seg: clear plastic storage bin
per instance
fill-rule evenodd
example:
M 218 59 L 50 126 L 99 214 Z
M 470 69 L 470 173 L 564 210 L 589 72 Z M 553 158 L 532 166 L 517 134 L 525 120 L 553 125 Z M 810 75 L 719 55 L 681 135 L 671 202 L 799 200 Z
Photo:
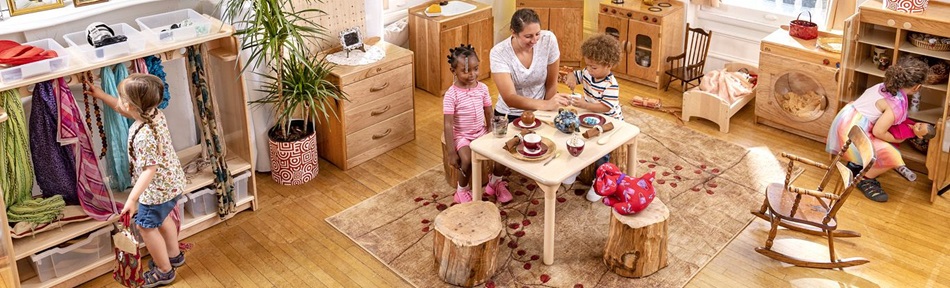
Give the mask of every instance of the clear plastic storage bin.
M 52 39 L 47 38 L 31 42 L 25 43 L 23 45 L 29 45 L 48 50 L 56 51 L 58 57 L 21 65 L 4 69 L 0 69 L 0 82 L 8 83 L 39 75 L 45 74 L 65 69 L 69 64 L 69 54 L 61 45 Z
M 76 49 L 86 62 L 91 63 L 95 63 L 117 58 L 139 52 L 143 51 L 146 45 L 144 37 L 141 33 L 128 24 L 122 23 L 107 25 L 114 31 L 115 35 L 124 35 L 127 39 L 126 41 L 96 48 L 88 43 L 86 31 L 75 32 L 64 35 L 64 38 L 68 46 L 72 49 Z
M 208 215 L 217 212 L 217 196 L 213 190 L 205 188 L 188 194 L 189 199 L 187 203 L 185 203 L 186 211 L 192 218 L 196 218 Z
M 113 228 L 111 225 L 91 233 L 86 239 L 64 248 L 53 248 L 30 256 L 33 267 L 36 271 L 41 283 L 57 277 L 61 277 L 78 270 L 89 266 L 102 259 L 114 257 L 111 239 L 111 232 Z
M 189 198 L 189 197 L 185 195 L 181 195 L 179 198 L 177 205 L 177 207 L 179 210 L 182 216 L 183 219 L 186 207 L 185 209 L 185 203 L 188 202 Z
M 191 9 L 185 9 L 139 18 L 135 21 L 144 34 L 151 42 L 159 44 L 177 42 L 195 38 L 209 34 L 211 29 L 211 21 L 202 15 Z M 190 20 L 193 24 L 185 27 L 174 29 L 169 28 L 174 24 L 179 24 L 186 20 Z
M 236 176 L 233 178 L 234 188 L 234 195 L 235 203 L 240 203 L 248 197 L 248 182 L 251 175 L 249 171 Z

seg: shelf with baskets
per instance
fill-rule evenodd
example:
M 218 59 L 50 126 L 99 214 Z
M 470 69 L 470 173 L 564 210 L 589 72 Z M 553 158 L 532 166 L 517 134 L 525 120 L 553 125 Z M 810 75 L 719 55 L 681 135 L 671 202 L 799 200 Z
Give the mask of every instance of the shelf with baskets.
M 950 110 L 950 85 L 947 80 L 950 68 L 950 50 L 950 45 L 925 45 L 920 39 L 935 39 L 931 43 L 941 44 L 943 39 L 950 41 L 950 18 L 945 17 L 950 14 L 950 4 L 941 2 L 931 3 L 925 13 L 908 14 L 884 9 L 881 0 L 868 0 L 859 7 L 858 12 L 846 21 L 844 46 L 840 86 L 843 101 L 851 102 L 861 95 L 868 88 L 883 81 L 885 71 L 878 69 L 897 62 L 904 57 L 915 57 L 926 62 L 930 67 L 923 89 L 919 90 L 920 97 L 918 111 L 908 113 L 908 117 L 916 121 L 934 124 L 937 132 L 926 151 L 920 151 L 907 144 L 900 146 L 902 157 L 909 168 L 925 173 L 933 182 L 931 202 L 935 199 L 937 190 L 950 184 L 950 151 L 945 151 L 942 144 L 946 141 L 950 141 L 950 135 L 946 135 L 947 117 Z
M 200 17 L 198 24 L 207 21 L 208 25 L 197 25 L 210 29 L 196 33 L 189 33 L 157 36 L 143 28 L 143 37 L 155 36 L 164 41 L 140 41 L 146 43 L 144 48 L 126 49 L 117 53 L 92 53 L 82 44 L 69 47 L 63 52 L 65 66 L 0 82 L 0 91 L 25 88 L 34 84 L 59 78 L 66 77 L 152 55 L 162 55 L 163 60 L 179 59 L 176 52 L 185 47 L 200 45 L 205 64 L 209 89 L 215 106 L 219 132 L 226 151 L 225 159 L 236 186 L 243 185 L 242 197 L 238 197 L 239 190 L 235 187 L 236 206 L 234 213 L 257 209 L 256 182 L 253 176 L 253 154 L 249 126 L 249 114 L 240 63 L 236 56 L 240 48 L 233 36 L 234 28 L 208 16 L 190 14 L 186 17 Z M 75 286 L 112 270 L 113 257 L 109 255 L 104 258 L 86 258 L 89 262 L 66 271 L 58 271 L 54 278 L 47 275 L 41 278 L 36 268 L 30 269 L 32 257 L 52 248 L 63 246 L 78 237 L 110 227 L 117 220 L 113 217 L 105 221 L 90 220 L 61 224 L 61 227 L 15 240 L 6 232 L 0 241 L 0 259 L 10 264 L 0 266 L 10 271 L 12 276 L 0 278 L 0 287 L 34 287 Z M 180 240 L 232 218 L 233 214 L 223 218 L 217 216 L 216 209 L 200 215 L 183 217 Z M 195 172 L 187 173 L 188 181 L 185 188 L 188 195 L 214 183 L 215 175 L 210 167 L 200 166 Z M 202 155 L 203 142 L 199 139 L 199 144 L 176 152 L 183 165 Z M 113 194 L 115 201 L 122 203 L 129 196 L 127 191 Z M 0 124 L 7 120 L 7 114 L 0 107 Z M 128 26 L 134 23 L 118 23 L 126 29 L 136 29 Z M 1 218 L 4 225 L 10 226 L 4 214 Z M 175 18 L 162 16 L 165 22 Z M 0 207 L 6 207 L 0 198 Z M 149 25 L 161 25 L 151 21 Z M 173 131 L 180 127 L 168 127 Z M 176 116 L 168 113 L 169 119 Z M 57 41 L 46 39 L 53 44 Z M 111 236 L 107 242 L 111 246 Z

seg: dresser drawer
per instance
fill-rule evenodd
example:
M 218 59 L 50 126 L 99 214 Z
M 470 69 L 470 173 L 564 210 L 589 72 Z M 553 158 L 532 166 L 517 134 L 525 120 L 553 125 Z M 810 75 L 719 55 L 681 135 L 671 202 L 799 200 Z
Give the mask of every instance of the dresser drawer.
M 348 112 L 363 105 L 388 96 L 396 92 L 401 91 L 412 86 L 412 65 L 406 65 L 383 73 L 351 84 L 346 85 L 342 88 L 347 94 L 350 101 L 344 103 L 344 111 Z
M 362 105 L 347 112 L 345 117 L 346 129 L 346 135 L 351 134 L 400 114 L 413 108 L 413 88 L 406 88 L 401 91 L 388 95 L 384 98 Z
M 397 146 L 414 139 L 414 115 L 412 109 L 382 122 L 346 136 L 348 162 L 358 159 L 370 159 Z

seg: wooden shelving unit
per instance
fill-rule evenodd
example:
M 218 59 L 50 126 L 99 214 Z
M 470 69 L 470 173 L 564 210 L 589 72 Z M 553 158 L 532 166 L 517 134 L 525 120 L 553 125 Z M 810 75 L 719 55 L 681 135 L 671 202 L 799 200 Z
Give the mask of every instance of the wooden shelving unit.
M 75 51 L 70 50 L 73 55 L 66 69 L 13 82 L 0 84 L 0 91 L 14 89 L 107 66 L 200 44 L 204 46 L 206 71 L 210 89 L 216 105 L 221 136 L 226 146 L 226 159 L 231 176 L 253 170 L 249 125 L 250 121 L 247 106 L 247 100 L 239 61 L 237 55 L 239 49 L 233 40 L 234 29 L 228 25 L 224 25 L 216 19 L 211 18 L 213 33 L 189 40 L 163 45 L 148 44 L 143 52 L 92 64 L 84 62 Z M 73 287 L 112 270 L 113 256 L 98 260 L 94 264 L 62 276 L 42 282 L 33 273 L 16 270 L 29 266 L 29 256 L 114 223 L 117 216 L 107 221 L 87 221 L 65 224 L 59 229 L 43 232 L 27 238 L 12 239 L 5 230 L 0 245 L 0 269 L 9 269 L 12 273 L 11 282 L 5 283 L 12 287 Z M 234 213 L 222 219 L 213 213 L 202 217 L 184 219 L 179 237 L 183 239 L 231 218 Z M 185 192 L 190 193 L 212 184 L 215 179 L 210 167 L 206 167 L 191 176 Z M 248 196 L 237 203 L 235 213 L 250 209 L 257 210 L 256 183 L 253 175 L 247 179 Z M 179 157 L 183 164 L 200 155 L 201 147 L 195 146 L 178 152 Z M 127 192 L 114 193 L 115 200 L 123 202 L 129 196 Z M 7 114 L 0 107 L 0 123 L 7 121 Z M 9 227 L 5 213 L 0 213 L 3 224 Z M 0 207 L 6 207 L 1 198 Z M 214 95 L 229 95 L 229 97 L 219 97 Z
M 950 51 L 936 51 L 914 46 L 907 40 L 909 33 L 924 33 L 950 38 L 950 19 L 945 15 L 950 15 L 950 4 L 939 2 L 930 4 L 925 13 L 909 14 L 884 9 L 881 0 L 868 0 L 859 7 L 858 13 L 847 20 L 845 25 L 844 58 L 842 62 L 842 81 L 839 81 L 843 101 L 851 101 L 857 98 L 869 87 L 883 81 L 884 71 L 879 70 L 870 58 L 872 49 L 876 46 L 892 50 L 891 59 L 899 59 L 908 56 L 923 56 L 950 61 Z M 916 150 L 907 145 L 900 145 L 899 149 L 905 162 L 909 168 L 925 173 L 933 182 L 931 202 L 933 202 L 938 190 L 950 184 L 950 152 L 941 150 L 946 136 L 947 115 L 950 108 L 950 95 L 947 82 L 937 84 L 925 84 L 920 92 L 921 96 L 920 111 L 908 113 L 911 119 L 934 124 L 937 131 L 936 137 L 931 140 L 929 150 L 925 153 Z

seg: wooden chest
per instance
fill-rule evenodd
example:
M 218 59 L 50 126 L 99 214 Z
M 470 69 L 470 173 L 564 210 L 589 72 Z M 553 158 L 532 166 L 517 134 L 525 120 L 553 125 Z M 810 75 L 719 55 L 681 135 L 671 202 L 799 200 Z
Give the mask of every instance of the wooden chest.
M 318 148 L 320 156 L 343 170 L 351 168 L 414 139 L 413 68 L 413 52 L 382 41 L 374 45 L 384 48 L 386 52 L 385 58 L 376 63 L 360 66 L 337 66 L 331 73 L 329 80 L 347 93 L 349 101 L 336 101 L 333 108 L 337 115 L 318 125 Z

